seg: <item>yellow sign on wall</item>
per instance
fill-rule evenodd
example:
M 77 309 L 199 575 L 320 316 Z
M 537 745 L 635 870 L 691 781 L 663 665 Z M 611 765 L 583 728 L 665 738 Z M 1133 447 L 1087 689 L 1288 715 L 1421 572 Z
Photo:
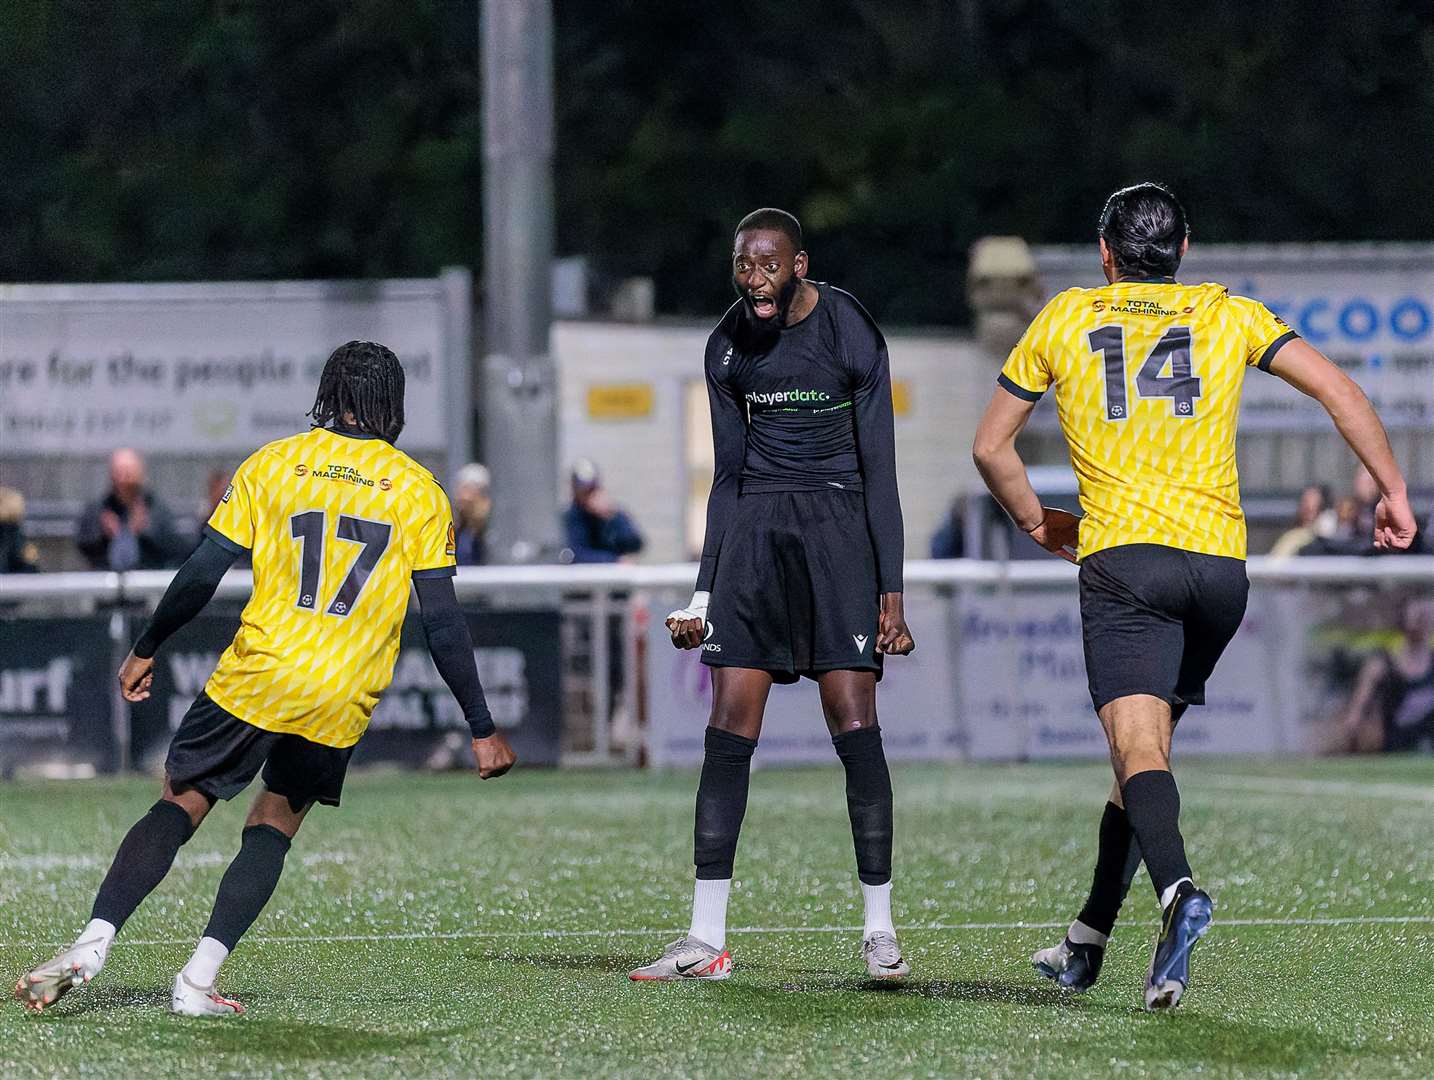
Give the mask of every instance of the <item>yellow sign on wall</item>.
M 892 388 L 893 410 L 895 416 L 900 417 L 910 415 L 912 406 L 911 386 L 909 380 L 903 379 L 892 380 Z
M 638 419 L 650 416 L 653 410 L 655 394 L 652 384 L 647 383 L 590 384 L 587 391 L 587 411 L 590 418 L 600 420 L 623 420 Z

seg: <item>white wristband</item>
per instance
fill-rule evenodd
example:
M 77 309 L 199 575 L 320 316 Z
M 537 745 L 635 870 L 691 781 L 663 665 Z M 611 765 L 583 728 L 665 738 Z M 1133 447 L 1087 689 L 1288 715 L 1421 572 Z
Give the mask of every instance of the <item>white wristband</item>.
M 710 599 L 710 593 L 705 591 L 695 591 L 687 607 L 670 613 L 668 617 L 669 620 L 679 620 L 696 619 L 705 622 Z

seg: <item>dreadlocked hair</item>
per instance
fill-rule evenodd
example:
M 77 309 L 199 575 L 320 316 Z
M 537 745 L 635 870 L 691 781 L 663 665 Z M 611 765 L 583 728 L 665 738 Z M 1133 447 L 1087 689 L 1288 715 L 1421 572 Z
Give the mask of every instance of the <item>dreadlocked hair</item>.
M 355 428 L 391 443 L 395 442 L 404 427 L 404 401 L 405 375 L 397 356 L 385 346 L 369 341 L 351 341 L 336 349 L 327 360 L 321 376 L 314 405 L 308 414 L 315 428 L 346 424 L 351 414 Z

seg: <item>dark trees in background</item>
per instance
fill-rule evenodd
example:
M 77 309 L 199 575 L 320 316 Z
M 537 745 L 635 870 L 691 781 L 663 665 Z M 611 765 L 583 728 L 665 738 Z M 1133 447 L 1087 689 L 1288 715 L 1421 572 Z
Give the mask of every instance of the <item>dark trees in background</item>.
M 724 269 L 732 223 L 754 205 L 781 204 L 800 214 L 810 234 L 815 275 L 847 285 L 889 323 L 960 322 L 965 250 L 976 236 L 1010 231 L 1040 242 L 1089 240 L 1101 199 L 1114 185 L 1151 176 L 1172 182 L 1188 203 L 1198 241 L 1434 239 L 1434 18 L 1428 4 L 1301 0 L 1257 5 L 1219 0 L 1191 7 L 1085 0 L 795 0 L 693 4 L 656 0 L 556 0 L 559 251 L 590 254 L 604 276 L 654 275 L 661 311 L 713 317 L 730 295 Z M 11 0 L 0 26 L 1 281 L 427 275 L 446 263 L 476 264 L 480 256 L 480 116 L 476 0 L 315 0 L 295 5 L 187 1 L 121 4 Z

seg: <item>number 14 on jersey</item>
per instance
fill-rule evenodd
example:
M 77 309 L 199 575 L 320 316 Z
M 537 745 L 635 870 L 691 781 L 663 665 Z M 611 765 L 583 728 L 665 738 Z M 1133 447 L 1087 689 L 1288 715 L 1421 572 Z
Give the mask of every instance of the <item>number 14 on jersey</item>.
M 1195 416 L 1195 403 L 1201 392 L 1201 381 L 1192 371 L 1192 339 L 1189 327 L 1177 326 L 1169 329 L 1151 351 L 1136 373 L 1136 393 L 1143 398 L 1169 398 L 1172 402 L 1172 415 L 1178 418 L 1189 418 Z M 1088 335 L 1091 350 L 1104 355 L 1106 418 L 1113 421 L 1124 420 L 1128 415 L 1127 385 L 1124 328 L 1119 325 L 1107 325 L 1091 330 Z M 1161 374 L 1169 361 L 1170 375 Z

